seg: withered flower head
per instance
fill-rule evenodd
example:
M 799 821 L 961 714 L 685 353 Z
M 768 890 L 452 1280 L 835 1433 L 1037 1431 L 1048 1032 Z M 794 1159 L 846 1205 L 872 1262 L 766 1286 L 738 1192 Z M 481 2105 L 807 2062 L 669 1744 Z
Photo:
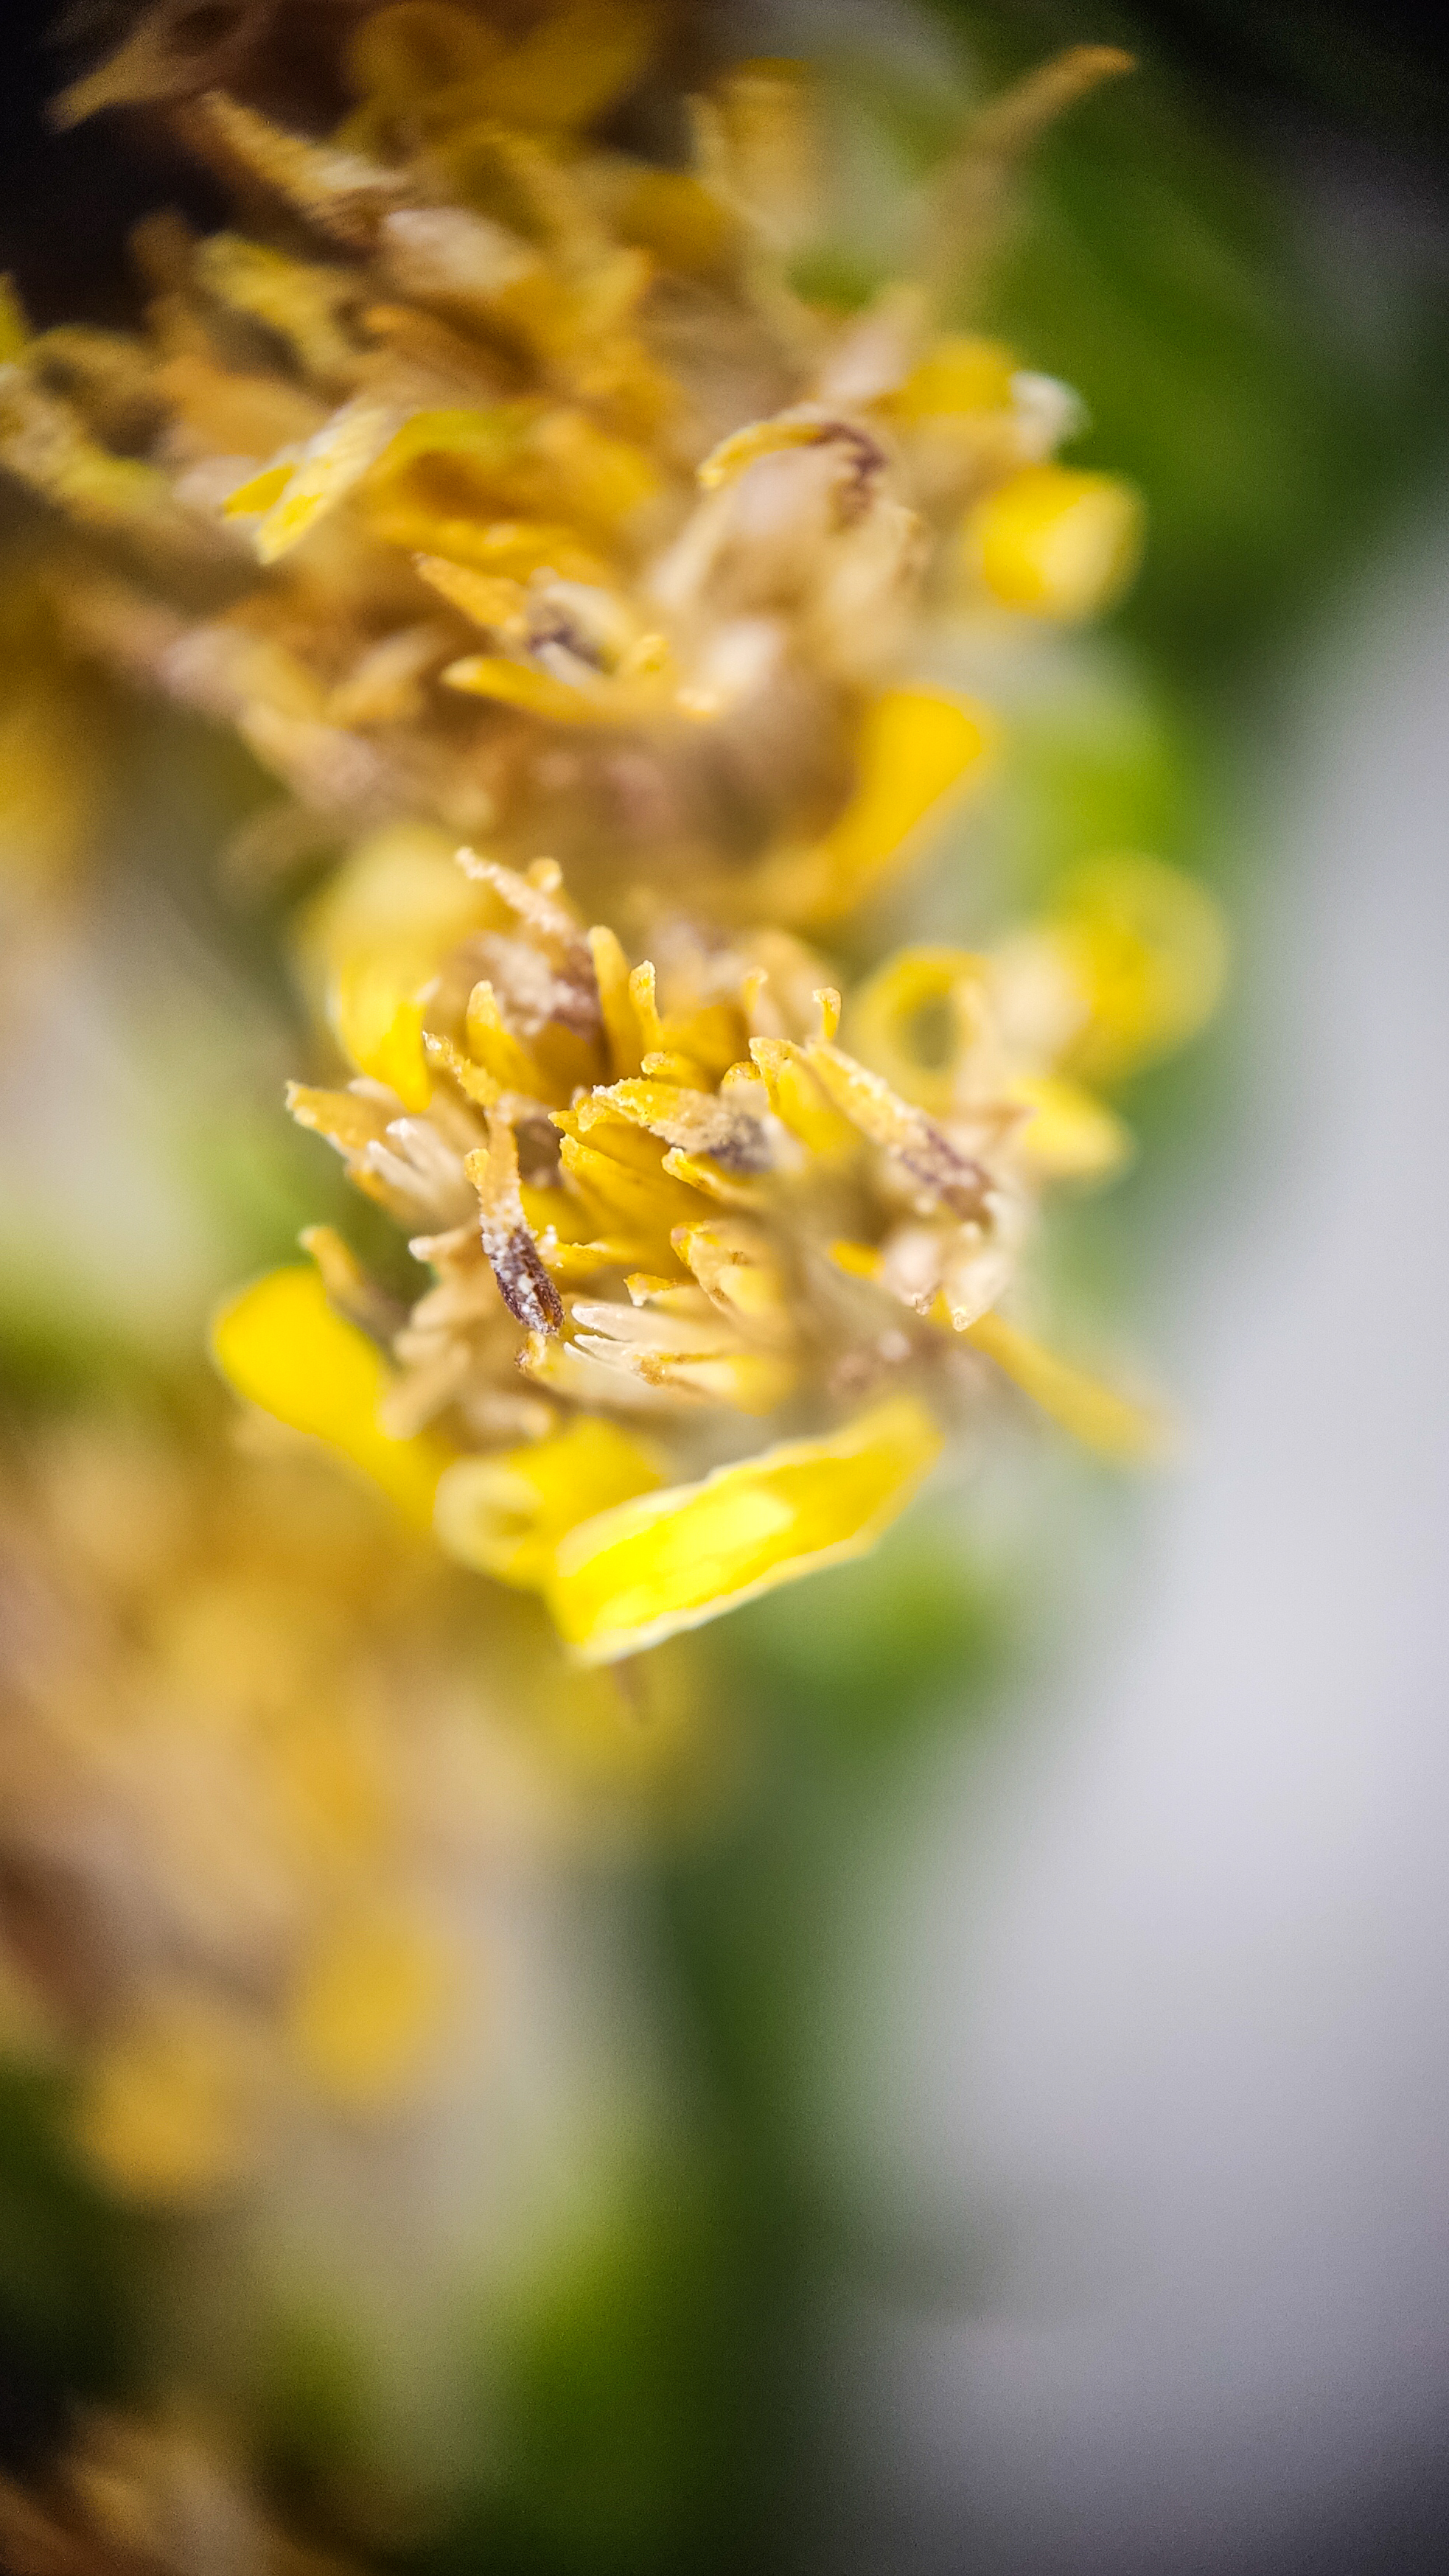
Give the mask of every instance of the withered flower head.
M 834 821 L 875 765 L 930 769 L 937 794 L 977 763 L 988 731 L 975 707 L 906 722 L 888 692 L 943 602 L 1070 619 L 1110 599 L 1135 560 L 1139 511 L 1128 486 L 1051 461 L 1081 419 L 1075 398 L 994 343 L 941 328 L 943 299 L 1002 177 L 1035 125 L 1123 59 L 1086 48 L 976 116 L 903 221 L 907 271 L 850 313 L 810 298 L 799 267 L 829 219 L 829 174 L 815 84 L 796 64 L 710 62 L 707 15 L 614 0 L 512 10 L 401 0 L 349 9 L 151 9 L 113 61 L 67 95 L 71 117 L 133 103 L 159 114 L 238 192 L 239 228 L 197 240 L 174 215 L 151 219 L 135 246 L 151 294 L 143 332 L 29 328 L 13 298 L 0 322 L 0 465 L 87 536 L 55 585 L 71 633 L 123 669 L 238 729 L 289 798 L 249 829 L 241 856 L 272 865 L 380 818 L 433 819 L 518 866 L 549 847 L 598 910 L 621 877 L 660 876 L 747 916 L 819 918 L 849 908 L 892 862 L 926 793 L 831 850 Z M 277 71 L 301 26 L 331 29 L 331 76 L 356 102 L 331 133 L 280 121 Z M 601 121 L 632 103 L 633 125 L 674 135 L 668 163 L 631 153 Z
M 291 1105 L 399 1222 L 436 1283 L 408 1309 L 367 1281 L 337 1236 L 238 1299 L 218 1323 L 218 1357 L 244 1394 L 344 1449 L 472 1565 L 543 1595 L 578 1658 L 605 1662 L 874 1539 L 994 1365 L 1111 1453 L 1143 1445 L 1141 1414 L 1054 1359 L 1003 1313 L 1045 1181 L 1101 1175 L 1127 1151 L 1116 1116 L 1078 1087 L 1190 1032 L 1213 999 L 1219 933 L 1202 898 L 1151 863 L 1117 859 L 993 954 L 907 950 L 840 1000 L 841 977 L 802 945 L 875 897 L 986 761 L 992 714 L 931 678 L 930 642 L 945 618 L 973 620 L 981 642 L 1034 618 L 1072 622 L 1112 600 L 1136 562 L 1141 514 L 1129 486 L 1055 461 L 1083 417 L 1074 395 L 994 342 L 947 327 L 1016 156 L 1040 125 L 1124 59 L 1080 48 L 983 108 L 892 222 L 900 273 L 853 300 L 811 286 L 811 255 L 828 228 L 831 134 L 807 69 L 706 59 L 703 15 L 624 0 L 512 9 L 405 0 L 336 13 L 347 115 L 286 113 L 267 87 L 280 36 L 266 9 L 224 11 L 200 48 L 160 10 L 70 107 L 156 100 L 238 195 L 238 228 L 201 240 L 159 218 L 138 245 L 153 293 L 144 334 L 30 333 L 14 311 L 0 386 L 0 463 L 91 534 L 59 586 L 71 630 L 137 675 L 234 726 L 290 794 L 246 834 L 251 864 L 354 844 L 302 929 L 305 971 L 355 1077 L 346 1089 L 298 1087 Z
M 1044 1184 L 1104 1177 L 1131 1151 L 1122 1122 L 1075 1079 L 1076 1067 L 1119 1070 L 1202 1015 L 1221 966 L 1213 909 L 1183 880 L 1145 860 L 1104 862 L 1064 891 L 1060 910 L 989 955 L 942 948 L 903 951 L 850 997 L 845 1015 L 817 957 L 779 928 L 729 934 L 661 918 L 651 959 L 632 965 L 607 924 L 586 930 L 548 860 L 524 873 L 391 834 L 356 855 L 324 897 L 311 929 L 339 1037 L 359 1072 L 346 1090 L 293 1086 L 292 1112 L 339 1148 L 357 1185 L 396 1218 L 436 1281 L 407 1312 L 389 1304 L 327 1229 L 306 1238 L 317 1265 L 274 1274 L 238 1298 L 217 1324 L 217 1355 L 241 1392 L 346 1450 L 461 1557 L 505 1582 L 542 1589 L 565 1640 L 587 1662 L 622 1655 L 874 1540 L 933 1460 L 947 1420 L 980 1395 L 983 1355 L 1099 1450 L 1130 1457 L 1153 1445 L 1152 1419 L 1055 1359 L 1003 1315 Z M 946 1020 L 939 1056 L 923 1057 L 920 1029 L 932 1012 Z

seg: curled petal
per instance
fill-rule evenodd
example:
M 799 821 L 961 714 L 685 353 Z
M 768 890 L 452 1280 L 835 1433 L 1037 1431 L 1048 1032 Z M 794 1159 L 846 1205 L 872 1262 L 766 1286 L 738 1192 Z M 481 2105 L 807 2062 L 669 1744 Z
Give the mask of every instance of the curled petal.
M 576 1659 L 587 1664 L 617 1660 L 830 1563 L 867 1553 L 902 1509 L 940 1452 L 941 1436 L 924 1409 L 907 1397 L 875 1407 L 832 1435 L 777 1445 L 751 1460 L 721 1468 L 700 1482 L 634 1500 L 582 1523 L 560 1545 L 545 1595 L 561 1634 Z
M 942 944 L 898 949 L 853 996 L 849 1025 L 853 1051 L 901 1095 L 939 1116 L 949 1115 L 956 1102 L 963 1061 L 981 1033 L 986 960 L 973 952 Z M 921 1043 L 927 1035 L 937 1041 L 928 1062 Z
M 808 849 L 782 851 L 762 867 L 754 890 L 760 912 L 803 922 L 827 922 L 846 914 L 909 857 L 916 839 L 968 786 L 993 744 L 995 727 L 983 706 L 938 691 L 901 689 L 884 691 L 866 711 L 859 748 L 856 790 L 826 836 Z
M 1220 999 L 1227 966 L 1227 935 L 1220 910 L 1204 887 L 1177 869 L 1137 853 L 1113 853 L 1086 861 L 1068 875 L 1040 935 L 1047 942 L 1077 999 L 1079 1019 L 1065 1058 L 1069 1070 L 1090 1080 L 1115 1081 L 1181 1046 L 1204 1026 Z

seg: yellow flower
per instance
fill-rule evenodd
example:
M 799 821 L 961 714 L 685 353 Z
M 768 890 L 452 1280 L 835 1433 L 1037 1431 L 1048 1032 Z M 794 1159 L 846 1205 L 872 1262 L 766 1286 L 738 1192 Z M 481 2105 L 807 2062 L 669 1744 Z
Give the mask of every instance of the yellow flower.
M 1081 49 L 967 126 L 930 183 L 913 267 L 854 315 L 830 315 L 801 296 L 791 266 L 826 220 L 826 103 L 803 65 L 728 64 L 678 111 L 693 138 L 690 166 L 666 171 L 591 130 L 642 79 L 668 87 L 668 13 L 641 0 L 555 0 L 519 31 L 454 0 L 402 0 L 339 21 L 335 72 L 356 103 L 333 134 L 296 131 L 246 102 L 253 32 L 154 8 L 112 59 L 65 95 L 64 117 L 169 99 L 189 147 L 239 194 L 249 226 L 196 241 L 161 217 L 137 241 L 154 300 L 145 332 L 31 331 L 12 297 L 0 317 L 0 467 L 75 521 L 124 540 L 129 567 L 68 565 L 58 596 L 68 628 L 88 648 L 234 726 L 292 801 L 244 835 L 251 864 L 283 864 L 315 846 L 319 813 L 349 834 L 390 821 L 489 838 L 506 855 L 549 846 L 605 912 L 620 881 L 693 879 L 697 904 L 732 920 L 824 922 L 870 898 L 979 767 L 994 731 L 987 711 L 920 686 L 919 669 L 963 546 L 992 594 L 1038 613 L 1079 616 L 1125 578 L 1137 519 L 1126 488 L 1051 461 L 1081 418 L 1074 399 L 996 342 L 940 329 L 952 232 L 1042 121 L 1123 61 Z M 353 1064 L 421 1107 L 417 1008 L 429 961 L 393 947 L 390 962 L 356 953 L 330 1007 Z
M 437 1279 L 408 1316 L 388 1315 L 332 1237 L 312 1237 L 322 1272 L 285 1271 L 246 1294 L 218 1334 L 218 1356 L 241 1390 L 427 1508 L 445 1549 L 511 1587 L 541 1589 L 570 1647 L 598 1661 L 727 1609 L 761 1585 L 795 1578 L 833 1550 L 867 1544 L 891 1493 L 889 1475 L 866 1510 L 834 1450 L 840 1427 L 798 1444 L 803 1425 L 848 1423 L 866 1391 L 950 1418 L 978 1387 L 941 1349 L 941 1332 L 980 1353 L 1087 1445 L 1122 1461 L 1156 1445 L 1155 1417 L 1044 1351 L 1003 1314 L 1044 1184 L 1101 1179 L 1127 1160 L 1131 1140 L 1115 1115 L 1055 1065 L 1079 1035 L 1080 1009 L 1034 1049 L 1020 994 L 1032 979 L 1013 951 L 904 950 L 846 1003 L 859 1055 L 839 1043 L 840 1001 L 810 951 L 778 929 L 723 943 L 672 919 L 657 960 L 633 965 L 607 924 L 585 930 L 550 862 L 523 874 L 461 852 L 475 928 L 456 951 L 435 956 L 416 1031 L 432 1089 L 419 1111 L 366 1077 L 345 1090 L 294 1089 L 294 1112 L 342 1151 L 356 1184 L 396 1215 Z M 629 1532 L 627 1557 L 599 1559 L 608 1602 L 628 1588 L 636 1608 L 582 1612 L 582 1569 L 607 1530 Z M 377 923 L 367 853 L 328 898 L 367 943 Z M 804 1537 L 775 1506 L 778 1477 L 818 1455 Z M 391 916 L 402 957 L 448 913 L 428 866 L 417 875 L 419 929 Z M 760 1554 L 716 1540 L 721 1527 L 759 1533 Z M 929 1059 L 918 1044 L 932 1010 L 946 1014 Z M 741 1425 L 759 1425 L 749 1457 L 737 1459 Z M 902 1467 L 895 1509 L 916 1477 Z
M 1126 484 L 1057 460 L 1083 421 L 1077 398 L 1001 342 L 947 327 L 955 244 L 967 266 L 1013 156 L 1124 57 L 1078 48 L 973 114 L 921 188 L 902 274 L 844 314 L 801 287 L 828 211 L 829 105 L 804 65 L 729 64 L 680 110 L 684 166 L 665 171 L 623 147 L 609 113 L 645 81 L 669 89 L 668 13 L 641 0 L 556 0 L 517 25 L 448 0 L 352 12 L 334 61 L 352 110 L 326 134 L 260 112 L 244 64 L 155 13 L 65 108 L 170 98 L 191 149 L 237 191 L 248 225 L 199 242 L 162 220 L 137 245 L 155 297 L 144 333 L 31 333 L 18 310 L 1 315 L 0 462 L 50 504 L 126 543 L 131 572 L 66 570 L 64 616 L 92 646 L 232 725 L 294 800 L 246 838 L 253 863 L 337 840 L 349 847 L 297 932 L 301 979 L 351 1078 L 294 1085 L 289 1104 L 399 1226 L 433 1281 L 405 1312 L 324 1228 L 306 1238 L 314 1260 L 245 1289 L 216 1322 L 216 1357 L 243 1396 L 343 1454 L 471 1566 L 545 1598 L 577 1652 L 610 1656 L 860 1543 L 914 1482 L 909 1442 L 851 1448 L 856 1421 L 947 1420 L 977 1398 L 982 1354 L 1101 1449 L 1126 1451 L 1132 1412 L 1023 1340 L 1008 1304 L 1044 1188 L 1104 1180 L 1130 1157 L 1128 1130 L 1090 1088 L 1189 1032 L 1212 1000 L 1212 909 L 1098 861 L 1044 920 L 987 953 L 908 949 L 847 994 L 795 934 L 834 927 L 877 900 L 988 772 L 998 728 L 990 707 L 931 681 L 944 625 L 980 601 L 1069 622 L 1111 603 L 1137 560 L 1142 513 Z

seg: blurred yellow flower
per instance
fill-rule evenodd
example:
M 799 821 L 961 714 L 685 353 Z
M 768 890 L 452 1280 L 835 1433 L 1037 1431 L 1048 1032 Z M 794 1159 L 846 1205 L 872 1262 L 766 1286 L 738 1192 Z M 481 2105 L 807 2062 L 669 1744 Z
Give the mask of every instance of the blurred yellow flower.
M 609 1674 L 570 1671 L 534 1602 L 477 1588 L 298 1443 L 260 1458 L 233 1457 L 140 1418 L 90 1411 L 10 1447 L 0 1479 L 0 1576 L 8 1611 L 0 1648 L 0 1871 L 9 1892 L 0 1958 L 7 1998 L 6 2050 L 59 2065 L 72 2143 L 109 2191 L 150 2208 L 202 2208 L 269 2191 L 293 2144 L 311 2128 L 448 2118 L 462 2066 L 507 2071 L 493 1998 L 512 1978 L 519 1890 L 540 1906 L 587 1854 L 592 1869 L 620 1820 L 684 1816 L 718 1793 L 723 1749 L 710 1712 L 684 1668 L 657 1657 L 626 1693 Z M 638 1489 L 613 1479 L 585 1500 Z
M 196 240 L 172 217 L 148 222 L 136 246 L 152 295 L 144 331 L 32 330 L 13 294 L 0 317 L 0 465 L 49 506 L 114 541 L 109 557 L 68 561 L 56 600 L 71 636 L 127 672 L 235 726 L 290 799 L 245 831 L 248 864 L 283 867 L 334 834 L 398 820 L 481 837 L 514 864 L 549 846 L 601 911 L 619 879 L 690 877 L 729 918 L 818 921 L 848 913 L 915 849 L 932 814 L 977 772 L 994 730 L 986 710 L 919 686 L 920 649 L 966 562 L 989 598 L 1068 619 L 1106 602 L 1130 570 L 1141 513 L 1124 485 L 1052 462 L 1082 418 L 1074 397 L 999 343 L 943 328 L 947 250 L 977 150 L 992 187 L 1041 122 L 1124 60 L 1083 48 L 970 123 L 923 191 L 912 271 L 844 315 L 802 293 L 794 265 L 828 217 L 826 102 L 807 67 L 777 60 L 728 65 L 676 105 L 688 160 L 665 169 L 588 130 L 644 79 L 667 88 L 669 12 L 632 0 L 556 0 L 520 30 L 461 0 L 406 0 L 339 20 L 337 72 L 356 104 L 331 136 L 271 120 L 248 96 L 261 23 L 152 8 L 111 61 L 67 92 L 62 116 L 169 100 L 187 144 L 237 192 L 249 228 Z M 337 1000 L 357 1059 L 408 1098 L 416 1073 L 408 973 L 356 956 Z
M 902 211 L 900 274 L 845 308 L 808 284 L 830 210 L 831 106 L 808 65 L 725 61 L 687 97 L 671 90 L 670 13 L 643 0 L 555 0 L 520 19 L 445 0 L 349 11 L 333 66 L 353 106 L 324 134 L 263 111 L 248 28 L 154 9 L 61 112 L 163 100 L 246 221 L 203 240 L 160 217 L 137 240 L 152 299 L 141 332 L 33 331 L 13 297 L 0 317 L 0 466 L 111 549 L 67 560 L 59 613 L 91 650 L 235 727 L 290 800 L 248 825 L 241 854 L 255 868 L 348 847 L 297 926 L 297 972 L 352 1079 L 293 1086 L 290 1106 L 399 1226 L 433 1283 L 409 1304 L 372 1280 L 330 1229 L 216 1318 L 217 1361 L 249 1402 L 341 1453 L 459 1558 L 514 1591 L 541 1591 L 574 1654 L 602 1661 L 861 1544 L 905 1498 L 936 1435 L 1002 1373 L 1109 1456 L 1141 1448 L 1139 1412 L 1027 1340 L 1008 1310 L 1043 1190 L 1106 1180 L 1131 1157 L 1130 1133 L 1094 1089 L 1191 1033 L 1212 1006 L 1221 961 L 1209 902 L 1149 862 L 1094 860 L 1041 920 L 985 951 L 911 947 L 848 986 L 797 934 L 836 932 L 880 900 L 992 767 L 999 718 L 933 675 L 953 623 L 989 648 L 1011 614 L 1071 623 L 1110 605 L 1136 567 L 1143 509 L 1128 484 L 1059 461 L 1085 417 L 1075 395 L 997 340 L 952 327 L 953 259 L 973 260 L 1015 155 L 1125 57 L 1078 47 L 973 113 Z M 677 113 L 678 167 L 662 168 L 599 123 L 648 84 Z

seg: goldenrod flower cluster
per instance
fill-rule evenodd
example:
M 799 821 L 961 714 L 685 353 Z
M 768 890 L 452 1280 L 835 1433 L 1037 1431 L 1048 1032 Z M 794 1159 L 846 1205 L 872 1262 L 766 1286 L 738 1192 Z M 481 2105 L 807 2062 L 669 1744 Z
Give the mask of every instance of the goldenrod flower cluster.
M 1206 899 L 1149 860 L 1098 860 L 1033 924 L 985 953 L 914 947 L 850 985 L 813 946 L 882 894 L 991 757 L 992 711 L 921 676 L 928 640 L 952 621 L 1080 620 L 1112 601 L 1135 565 L 1141 512 L 1127 485 L 1056 460 L 1082 416 L 1075 396 L 995 343 L 943 327 L 943 275 L 1032 128 L 1120 60 L 1078 53 L 977 116 L 902 222 L 902 275 L 844 312 L 808 288 L 829 160 L 809 76 L 793 64 L 708 65 L 685 96 L 666 72 L 667 13 L 640 0 L 582 0 L 518 17 L 440 0 L 353 11 L 342 66 L 354 103 L 335 131 L 302 130 L 257 103 L 243 10 L 198 54 L 159 10 L 71 107 L 165 98 L 191 145 L 238 190 L 239 228 L 201 240 L 164 218 L 138 244 L 153 294 L 145 333 L 29 332 L 14 311 L 0 393 L 0 460 L 93 535 L 63 584 L 71 632 L 137 676 L 235 726 L 289 795 L 249 830 L 250 861 L 349 845 L 299 932 L 300 967 L 352 1079 L 295 1088 L 291 1106 L 400 1225 L 434 1283 L 407 1308 L 368 1279 L 335 1233 L 234 1301 L 217 1323 L 217 1357 L 244 1396 L 346 1452 L 467 1565 L 542 1598 L 577 1661 L 610 1662 L 876 1539 L 997 1371 L 1107 1454 L 1140 1454 L 1152 1421 L 1029 1338 L 1009 1310 L 1043 1188 L 1119 1167 L 1130 1140 L 1092 1088 L 1198 1026 L 1217 989 L 1220 939 Z M 673 144 L 651 156 L 625 142 L 667 109 Z

